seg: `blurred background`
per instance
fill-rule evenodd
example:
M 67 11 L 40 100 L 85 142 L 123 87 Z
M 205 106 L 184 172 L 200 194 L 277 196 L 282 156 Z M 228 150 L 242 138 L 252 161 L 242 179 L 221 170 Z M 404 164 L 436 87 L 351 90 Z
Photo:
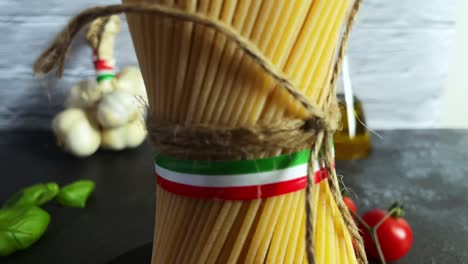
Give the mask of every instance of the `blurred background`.
M 368 125 L 374 129 L 417 128 L 468 127 L 468 119 L 463 117 L 468 107 L 464 100 L 468 91 L 463 72 L 468 66 L 468 54 L 464 48 L 468 46 L 468 17 L 464 14 L 468 13 L 468 2 L 463 0 L 392 0 L 366 0 L 350 42 L 349 51 L 350 70 L 352 82 L 355 93 L 363 102 Z M 31 70 L 32 62 L 67 21 L 70 16 L 85 7 L 101 4 L 119 3 L 119 0 L 87 0 L 73 1 L 51 0 L 34 1 L 26 0 L 0 0 L 0 31 L 3 41 L 0 47 L 0 129 L 23 128 L 36 128 L 49 129 L 52 117 L 62 108 L 63 100 L 68 88 L 77 80 L 94 78 L 94 71 L 91 62 L 91 51 L 81 37 L 76 39 L 67 67 L 64 79 L 57 81 L 50 77 L 40 80 L 33 78 Z M 117 42 L 117 65 L 136 65 L 136 60 L 127 27 L 124 26 Z

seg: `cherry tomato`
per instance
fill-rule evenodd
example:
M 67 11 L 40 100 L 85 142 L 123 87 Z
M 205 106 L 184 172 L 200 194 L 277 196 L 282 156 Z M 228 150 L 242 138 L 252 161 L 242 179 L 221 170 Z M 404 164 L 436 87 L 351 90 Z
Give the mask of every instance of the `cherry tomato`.
M 344 196 L 346 197 L 343 197 L 343 200 L 346 205 L 351 212 L 356 213 L 357 213 L 357 208 L 352 198 L 348 196 Z
M 407 221 L 401 217 L 391 215 L 377 228 L 377 237 L 383 254 L 386 261 L 394 261 L 400 259 L 408 253 L 413 243 L 413 232 Z M 379 258 L 378 252 L 368 230 L 360 223 L 359 227 L 362 232 L 366 252 L 370 258 Z M 365 223 L 371 227 L 375 226 L 379 221 L 385 217 L 388 212 L 383 210 L 376 209 L 368 211 L 362 218 Z

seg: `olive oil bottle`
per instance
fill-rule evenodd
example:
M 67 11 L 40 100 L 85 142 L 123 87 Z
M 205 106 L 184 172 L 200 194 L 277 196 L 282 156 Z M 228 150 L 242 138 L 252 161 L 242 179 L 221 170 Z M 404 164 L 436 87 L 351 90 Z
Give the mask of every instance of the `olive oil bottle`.
M 342 94 L 338 94 L 339 103 L 341 114 L 341 129 L 335 133 L 334 138 L 336 160 L 350 160 L 363 158 L 369 155 L 371 148 L 371 140 L 369 130 L 362 124 L 365 124 L 365 118 L 362 103 L 358 98 L 354 96 L 352 104 L 347 107 L 345 100 L 345 96 Z M 349 108 L 353 113 L 347 113 Z

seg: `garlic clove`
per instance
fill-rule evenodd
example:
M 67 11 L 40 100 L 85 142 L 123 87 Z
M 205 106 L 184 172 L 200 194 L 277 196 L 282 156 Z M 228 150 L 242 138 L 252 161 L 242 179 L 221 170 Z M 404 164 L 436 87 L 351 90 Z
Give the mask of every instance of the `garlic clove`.
M 102 131 L 102 138 L 101 147 L 105 149 L 116 150 L 122 150 L 126 148 L 133 148 L 137 147 L 143 143 L 147 135 L 146 131 L 145 126 L 142 120 L 136 119 L 121 127 L 110 129 L 106 129 Z
M 125 125 L 121 127 L 108 129 L 104 129 L 101 134 L 102 139 L 101 143 L 101 147 L 104 149 L 114 150 L 117 151 L 125 149 L 126 147 L 125 137 L 127 129 Z
M 72 86 L 68 96 L 65 103 L 66 107 L 71 108 L 89 108 L 93 106 L 97 102 L 102 98 L 103 90 L 98 85 L 95 81 L 87 80 L 83 80 Z
M 79 157 L 86 157 L 91 155 L 95 153 L 98 149 L 101 141 L 99 132 L 84 122 L 79 122 L 72 131 L 65 136 L 64 141 L 65 142 L 64 146 L 66 150 L 75 155 Z
M 126 67 L 122 69 L 117 78 L 116 89 L 120 90 L 124 90 L 137 97 L 144 102 L 145 106 L 148 105 L 148 100 L 144 80 L 141 72 L 139 67 Z
M 76 108 L 69 108 L 58 114 L 54 119 L 52 125 L 54 131 L 59 142 L 64 148 L 66 150 L 76 156 L 81 157 L 85 157 L 91 155 L 97 151 L 101 142 L 101 137 L 99 129 L 96 123 L 93 122 L 89 119 L 87 114 L 84 110 Z
M 100 124 L 105 128 L 116 128 L 122 126 L 126 124 L 130 121 L 136 119 L 141 115 L 138 108 L 140 104 L 136 98 L 130 94 L 124 91 L 117 90 L 109 93 L 104 96 L 99 103 L 97 107 L 97 118 Z
M 127 147 L 132 148 L 133 148 L 137 147 L 143 143 L 147 136 L 147 132 L 145 126 L 144 121 L 139 119 L 135 119 L 137 120 L 132 121 L 127 125 L 126 142 Z

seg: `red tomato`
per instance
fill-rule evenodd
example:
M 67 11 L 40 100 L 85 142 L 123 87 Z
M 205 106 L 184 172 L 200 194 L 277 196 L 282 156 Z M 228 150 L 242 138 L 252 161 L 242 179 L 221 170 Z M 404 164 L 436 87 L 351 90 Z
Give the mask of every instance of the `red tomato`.
M 346 205 L 351 212 L 356 213 L 357 213 L 357 208 L 354 202 L 351 197 L 347 196 L 346 196 L 342 198 L 344 199 L 343 200 Z
M 386 261 L 394 261 L 400 259 L 409 252 L 413 242 L 413 233 L 407 221 L 401 217 L 397 218 L 390 216 L 383 222 L 377 230 L 377 237 L 383 254 Z M 378 252 L 368 231 L 361 223 L 359 227 L 362 232 L 366 253 L 373 258 L 379 258 Z M 368 212 L 362 217 L 363 221 L 371 227 L 375 226 L 387 213 L 387 211 L 375 209 Z

